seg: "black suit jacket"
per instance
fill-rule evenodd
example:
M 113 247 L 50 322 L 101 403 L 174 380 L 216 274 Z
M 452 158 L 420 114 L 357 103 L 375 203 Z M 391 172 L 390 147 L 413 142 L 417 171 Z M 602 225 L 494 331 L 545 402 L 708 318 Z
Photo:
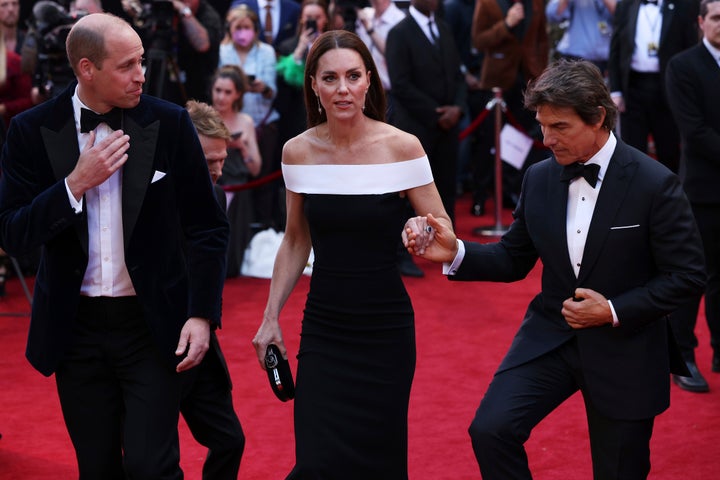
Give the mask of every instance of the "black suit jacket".
M 122 208 L 125 262 L 149 327 L 162 354 L 172 363 L 177 362 L 174 353 L 182 326 L 189 317 L 204 317 L 219 326 L 229 224 L 215 197 L 201 146 L 187 112 L 181 107 L 144 95 L 137 107 L 124 111 L 123 129 L 130 137 L 129 158 L 122 170 Z M 0 245 L 13 256 L 43 247 L 35 283 L 32 313 L 26 354 L 32 365 L 45 375 L 53 374 L 72 339 L 71 333 L 77 310 L 81 283 L 88 263 L 88 231 L 86 210 L 77 215 L 69 203 L 64 180 L 78 162 L 79 150 L 71 98 L 75 88 L 74 83 L 60 95 L 14 118 L 2 156 L 2 177 L 0 181 Z
M 679 173 L 690 201 L 699 204 L 720 204 L 720 189 L 717 184 L 720 177 L 720 96 L 718 92 L 720 84 L 720 67 L 703 43 L 679 54 L 671 59 L 668 65 L 666 75 L 666 86 L 669 104 L 682 136 L 682 155 Z
M 434 47 L 412 16 L 408 15 L 389 31 L 386 43 L 386 57 L 394 102 L 393 122 L 397 127 L 418 137 L 424 146 L 432 144 L 438 133 L 438 114 L 435 110 L 438 106 L 447 105 L 465 106 L 466 92 L 464 78 L 460 70 L 461 61 L 451 31 L 445 22 L 436 17 L 436 24 L 439 34 L 439 48 Z
M 514 213 L 515 219 L 509 230 L 497 244 L 466 243 L 466 255 L 456 275 L 448 277 L 457 280 L 488 280 L 509 282 L 525 278 L 539 258 L 542 262 L 542 290 L 530 303 L 521 326 L 499 370 L 506 370 L 535 359 L 576 337 L 586 383 L 585 388 L 595 406 L 610 418 L 643 419 L 656 415 L 669 406 L 669 374 L 672 366 L 681 368 L 682 362 L 668 327 L 666 315 L 702 289 L 705 277 L 702 245 L 689 204 L 677 177 L 658 162 L 618 140 L 602 185 L 588 233 L 581 270 L 576 278 L 569 258 L 566 235 L 568 186 L 559 180 L 562 168 L 553 158 L 532 165 L 525 176 L 519 203 Z M 607 326 L 573 330 L 561 314 L 562 302 L 573 295 L 577 287 L 594 289 L 611 301 L 620 321 L 620 327 Z
M 664 0 L 662 6 L 662 20 L 658 53 L 660 69 L 660 73 L 663 77 L 668 62 L 672 56 L 698 43 L 697 20 L 699 9 L 699 2 L 692 0 Z M 618 2 L 614 17 L 614 24 L 610 47 L 608 71 L 610 88 L 612 92 L 619 91 L 627 94 L 631 67 L 631 61 L 635 46 L 636 26 L 641 0 L 625 0 Z

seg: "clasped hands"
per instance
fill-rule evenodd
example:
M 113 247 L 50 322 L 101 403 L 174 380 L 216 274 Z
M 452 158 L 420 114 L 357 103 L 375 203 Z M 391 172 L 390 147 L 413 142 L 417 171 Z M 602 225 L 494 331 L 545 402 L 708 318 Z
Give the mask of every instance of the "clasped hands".
M 404 246 L 410 253 L 435 262 L 452 262 L 457 252 L 457 239 L 449 221 L 442 218 L 435 218 L 431 213 L 426 216 L 418 216 L 408 219 L 401 234 Z
M 419 216 L 408 219 L 402 232 L 403 243 L 408 252 L 435 262 L 452 262 L 457 254 L 457 239 L 451 226 L 445 219 L 436 219 L 431 213 L 426 216 Z M 576 288 L 573 296 L 563 302 L 561 313 L 570 327 L 578 329 L 600 326 L 613 323 L 613 317 L 608 300 L 601 294 L 591 289 Z

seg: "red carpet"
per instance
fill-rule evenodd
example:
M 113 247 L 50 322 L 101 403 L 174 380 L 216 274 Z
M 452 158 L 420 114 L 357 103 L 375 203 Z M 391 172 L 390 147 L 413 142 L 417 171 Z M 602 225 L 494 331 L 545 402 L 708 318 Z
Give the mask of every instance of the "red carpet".
M 512 284 L 476 283 L 450 283 L 441 275 L 439 266 L 420 262 L 426 278 L 405 280 L 416 310 L 418 360 L 409 413 L 410 478 L 414 480 L 459 480 L 480 478 L 466 430 L 486 387 L 519 324 L 526 306 L 539 287 L 539 267 L 526 280 Z M 23 356 L 29 317 L 1 316 L 0 328 L 3 350 L 0 361 L 0 480 L 61 480 L 77 478 L 74 454 L 62 422 L 53 378 L 45 378 L 31 368 Z M 248 438 L 239 478 L 243 480 L 275 480 L 284 478 L 294 462 L 292 403 L 283 404 L 273 396 L 250 342 L 260 322 L 270 281 L 240 277 L 227 282 L 224 298 L 224 327 L 219 336 L 233 376 L 235 405 Z M 673 387 L 671 408 L 658 418 L 652 443 L 652 480 L 717 479 L 718 435 L 720 431 L 720 374 L 711 374 L 707 327 L 702 316 L 697 325 L 701 345 L 697 352 L 698 363 L 711 385 L 710 394 L 692 394 Z M 589 448 L 581 398 L 577 394 L 537 427 L 527 446 L 534 477 L 540 480 L 591 479 Z M 293 356 L 297 351 L 299 326 L 308 283 L 305 276 L 286 306 L 281 320 L 287 344 Z M 199 479 L 205 451 L 194 442 L 183 423 L 181 427 L 183 468 L 188 479 Z M 458 234 L 465 239 L 479 239 L 471 234 L 476 227 L 496 224 L 491 215 L 476 219 L 467 216 L 467 199 L 458 203 Z M 29 308 L 16 278 L 8 283 L 8 297 L 0 301 L 0 313 L 27 312 Z

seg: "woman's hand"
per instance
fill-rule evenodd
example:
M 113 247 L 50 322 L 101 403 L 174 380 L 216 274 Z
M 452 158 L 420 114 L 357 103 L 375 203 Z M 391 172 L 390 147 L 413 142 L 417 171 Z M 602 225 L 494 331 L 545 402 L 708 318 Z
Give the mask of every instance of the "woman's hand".
M 450 223 L 443 218 L 435 218 L 432 214 L 428 214 L 427 217 L 415 217 L 413 223 L 408 222 L 402 236 L 404 244 L 410 253 L 414 255 L 420 256 L 434 262 L 452 262 L 457 253 L 457 238 Z
M 265 318 L 252 341 L 252 343 L 256 350 L 257 357 L 262 369 L 265 369 L 265 357 L 268 344 L 275 344 L 279 349 L 284 359 L 287 359 L 287 351 L 282 338 L 282 333 L 277 320 L 272 320 Z

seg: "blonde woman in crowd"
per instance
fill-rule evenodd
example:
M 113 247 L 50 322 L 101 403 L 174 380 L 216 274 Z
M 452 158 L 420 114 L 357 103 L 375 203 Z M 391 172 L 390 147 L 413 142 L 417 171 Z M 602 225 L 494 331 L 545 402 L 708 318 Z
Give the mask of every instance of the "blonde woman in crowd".
M 279 167 L 280 142 L 278 138 L 278 127 L 279 113 L 272 107 L 277 92 L 276 75 L 276 55 L 273 47 L 260 41 L 260 24 L 256 13 L 244 4 L 231 9 L 226 16 L 227 35 L 220 47 L 220 55 L 219 66 L 230 65 L 238 65 L 248 78 L 247 87 L 243 94 L 242 111 L 252 117 L 257 133 L 258 147 L 264 161 L 259 176 L 266 176 Z M 272 224 L 274 203 L 277 189 L 276 183 L 254 188 L 251 194 L 254 206 L 254 215 L 259 223 Z
M 260 174 L 263 161 L 258 146 L 254 122 L 251 116 L 242 112 L 244 95 L 247 89 L 247 78 L 241 68 L 235 65 L 227 65 L 218 69 L 214 77 L 211 89 L 212 105 L 220 114 L 232 137 L 228 145 L 228 154 L 218 183 L 222 185 L 234 185 L 243 184 Z M 249 189 L 235 192 L 228 192 L 228 215 L 230 223 L 230 238 L 228 252 L 227 277 L 239 276 L 245 248 L 250 238 L 250 225 L 254 220 L 252 195 Z

